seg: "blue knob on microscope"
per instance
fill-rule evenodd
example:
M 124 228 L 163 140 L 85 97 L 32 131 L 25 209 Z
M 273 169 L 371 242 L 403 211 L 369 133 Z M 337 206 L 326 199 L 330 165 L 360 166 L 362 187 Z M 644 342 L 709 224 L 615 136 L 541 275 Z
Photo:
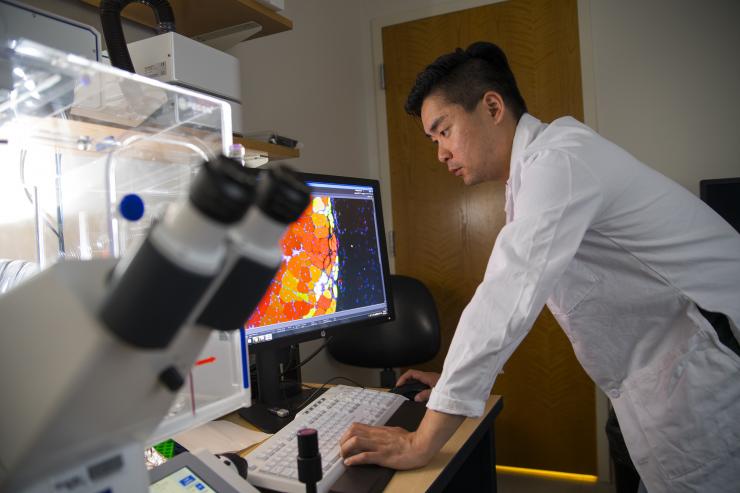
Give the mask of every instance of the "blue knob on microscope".
M 119 211 L 124 218 L 132 222 L 141 219 L 144 213 L 144 201 L 136 194 L 126 194 L 121 200 L 119 206 Z

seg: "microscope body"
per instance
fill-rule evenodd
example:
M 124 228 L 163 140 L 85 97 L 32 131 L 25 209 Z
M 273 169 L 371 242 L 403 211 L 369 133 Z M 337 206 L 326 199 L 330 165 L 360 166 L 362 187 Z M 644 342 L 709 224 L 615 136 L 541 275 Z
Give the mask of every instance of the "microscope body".
M 308 189 L 288 171 L 279 167 L 258 173 L 220 155 L 232 137 L 229 105 L 198 93 L 130 74 L 28 41 L 0 45 L 0 168 L 7 170 L 0 181 L 0 297 L 0 493 L 135 493 L 148 491 L 150 478 L 144 465 L 144 448 L 150 445 L 164 419 L 170 417 L 189 373 L 213 333 L 227 336 L 249 317 L 279 265 L 277 238 L 309 203 Z M 31 277 L 9 287 L 2 276 L 9 261 L 40 271 Z M 141 199 L 145 214 L 139 222 L 124 220 L 123 201 L 133 194 Z M 248 297 L 219 289 L 224 283 L 250 289 Z M 191 392 L 187 410 L 197 408 L 199 396 Z M 194 426 L 198 420 L 184 420 L 185 425 Z
M 0 402 L 0 491 L 29 493 L 52 492 L 95 493 L 107 491 L 145 492 L 150 480 L 143 463 L 143 450 L 149 437 L 170 408 L 189 371 L 213 331 L 231 328 L 198 320 L 214 303 L 228 313 L 225 320 L 246 320 L 280 265 L 276 255 L 254 255 L 261 249 L 234 243 L 233 230 L 241 231 L 237 239 L 272 237 L 274 249 L 281 230 L 300 215 L 309 202 L 309 190 L 282 167 L 270 171 L 261 179 L 274 185 L 263 190 L 292 211 L 282 222 L 270 217 L 265 200 L 257 201 L 267 220 L 241 220 L 252 202 L 251 191 L 238 199 L 240 205 L 229 214 L 218 201 L 207 206 L 193 196 L 235 169 L 234 164 L 222 157 L 220 163 L 205 163 L 203 169 L 216 176 L 195 181 L 188 203 L 179 204 L 153 227 L 142 244 L 120 260 L 60 261 L 0 297 L 0 310 L 9 329 L 0 350 L 0 370 L 4 376 L 0 393 L 11 397 Z M 239 277 L 237 285 L 252 285 L 251 297 L 238 304 L 222 302 L 227 295 L 218 291 L 225 282 L 236 282 Z M 182 288 L 180 276 L 163 279 L 156 275 L 171 272 L 192 275 L 199 281 Z M 170 291 L 186 292 L 188 303 L 167 296 Z M 281 189 L 292 192 L 281 202 Z M 150 319 L 159 320 L 156 325 L 146 323 Z M 250 488 L 244 481 L 243 492 Z
M 96 315 L 114 260 L 90 260 L 58 262 L 0 298 L 6 332 L 0 352 L 0 370 L 3 374 L 2 395 L 14 397 L 1 400 L 0 460 L 8 477 L 0 481 L 0 491 L 55 491 L 86 492 L 85 484 L 97 488 L 102 474 L 115 491 L 147 491 L 148 476 L 143 464 L 142 451 L 148 438 L 171 406 L 176 394 L 159 382 L 158 375 L 173 363 L 186 373 L 206 341 L 209 331 L 192 327 L 183 329 L 168 348 L 157 350 L 142 350 L 122 341 L 101 324 Z

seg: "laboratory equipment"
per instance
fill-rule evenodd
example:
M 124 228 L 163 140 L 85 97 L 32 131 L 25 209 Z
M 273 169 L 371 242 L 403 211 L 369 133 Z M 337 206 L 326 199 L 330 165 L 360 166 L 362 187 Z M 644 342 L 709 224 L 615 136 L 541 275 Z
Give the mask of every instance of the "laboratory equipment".
M 174 491 L 196 491 L 200 493 L 244 493 L 244 480 L 239 475 L 227 468 L 224 473 L 219 461 L 210 453 L 194 453 L 187 452 L 179 454 L 160 466 L 149 472 L 151 485 L 148 493 L 170 493 Z M 255 487 L 248 490 L 257 493 Z M 219 475 L 213 471 L 221 471 Z
M 305 484 L 307 493 L 316 493 L 316 484 L 321 480 L 323 476 L 321 455 L 319 451 L 318 436 L 318 431 L 313 428 L 304 428 L 296 431 L 297 445 L 298 450 L 297 465 L 298 479 L 301 483 Z
M 127 44 L 121 23 L 121 11 L 133 0 L 101 0 L 99 9 L 103 31 L 112 65 L 125 70 L 208 94 L 228 103 L 232 109 L 232 130 L 240 135 L 242 131 L 241 106 L 241 93 L 239 60 L 233 56 L 175 32 L 176 22 L 172 8 L 166 0 L 151 1 L 143 2 L 151 7 L 157 21 L 157 35 Z
M 242 119 L 240 63 L 236 57 L 212 47 L 174 32 L 169 32 L 127 44 L 136 73 L 208 94 L 226 102 L 231 106 L 232 128 L 235 133 L 241 134 L 243 130 Z M 212 75 L 219 74 L 218 78 Z
M 231 229 L 240 229 L 242 236 L 263 236 L 260 226 L 245 233 L 241 221 L 250 204 L 272 190 L 266 183 L 275 183 L 274 174 L 261 176 L 219 155 L 229 149 L 231 132 L 228 106 L 212 98 L 121 71 L 27 41 L 17 41 L 0 51 L 11 84 L 0 88 L 0 162 L 1 182 L 0 257 L 36 264 L 39 272 L 16 280 L 0 297 L 4 329 L 0 346 L 0 394 L 0 491 L 26 492 L 57 491 L 147 491 L 149 483 L 142 454 L 163 418 L 181 415 L 180 430 L 195 425 L 209 406 L 235 395 L 238 406 L 249 405 L 249 390 L 242 385 L 244 365 L 235 365 L 239 379 L 220 396 L 198 386 L 193 364 L 211 337 L 226 334 L 195 322 L 244 251 L 236 253 Z M 307 203 L 307 190 L 284 169 L 277 189 L 288 183 L 301 211 Z M 174 410 L 181 387 L 189 398 L 181 410 Z M 144 207 L 121 207 L 128 195 Z M 138 324 L 149 315 L 160 322 L 155 326 Z M 239 308 L 247 318 L 247 304 Z
M 0 0 L 0 44 L 5 45 L 10 39 L 26 38 L 45 45 L 54 46 L 58 49 L 67 53 L 72 53 L 99 62 L 101 57 L 100 33 L 91 26 L 69 19 L 17 0 Z

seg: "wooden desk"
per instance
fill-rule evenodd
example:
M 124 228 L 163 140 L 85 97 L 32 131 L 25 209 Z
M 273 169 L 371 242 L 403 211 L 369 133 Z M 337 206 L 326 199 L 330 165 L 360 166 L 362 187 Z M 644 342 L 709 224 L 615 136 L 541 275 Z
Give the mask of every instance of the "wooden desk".
M 404 471 L 397 471 L 385 489 L 385 493 L 434 492 L 448 491 L 453 492 L 496 492 L 495 457 L 493 423 L 503 406 L 502 396 L 493 395 L 488 398 L 483 416 L 477 419 L 466 419 L 442 449 L 427 466 L 419 469 Z
M 390 493 L 440 492 L 444 491 L 455 492 L 496 492 L 495 457 L 493 423 L 503 406 L 502 396 L 489 396 L 482 418 L 475 419 L 466 419 L 442 449 L 427 466 L 413 470 L 396 472 L 384 491 Z M 242 424 L 246 422 L 234 414 L 230 416 L 231 420 Z

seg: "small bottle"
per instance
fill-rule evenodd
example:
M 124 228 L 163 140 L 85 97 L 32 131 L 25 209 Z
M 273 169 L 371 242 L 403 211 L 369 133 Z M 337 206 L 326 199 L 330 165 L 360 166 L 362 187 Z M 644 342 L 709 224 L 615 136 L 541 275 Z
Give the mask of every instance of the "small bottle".
M 243 145 L 238 143 L 234 143 L 229 146 L 228 153 L 228 157 L 235 160 L 241 164 L 242 166 L 246 166 L 246 153 L 245 149 Z

